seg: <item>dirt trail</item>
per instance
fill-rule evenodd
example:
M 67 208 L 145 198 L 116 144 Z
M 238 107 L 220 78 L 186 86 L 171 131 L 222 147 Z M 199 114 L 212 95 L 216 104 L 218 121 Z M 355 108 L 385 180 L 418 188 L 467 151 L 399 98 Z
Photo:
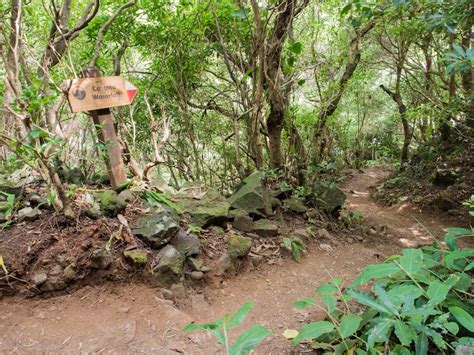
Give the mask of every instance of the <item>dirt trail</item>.
M 385 208 L 375 203 L 370 196 L 369 187 L 379 182 L 386 174 L 385 169 L 375 168 L 357 174 L 342 185 L 348 195 L 348 208 L 360 211 L 374 225 L 387 226 L 387 233 L 392 236 L 394 243 L 387 243 L 387 236 L 379 242 L 342 245 L 329 252 L 313 247 L 299 264 L 287 258 L 274 265 L 265 265 L 258 270 L 242 274 L 218 285 L 206 287 L 203 293 L 194 292 L 184 304 L 178 306 L 160 298 L 158 290 L 143 285 L 125 284 L 110 284 L 99 287 L 87 287 L 68 295 L 47 299 L 34 299 L 8 298 L 0 301 L 0 352 L 17 353 L 148 353 L 171 354 L 181 353 L 206 354 L 218 352 L 214 339 L 204 333 L 183 334 L 180 329 L 190 321 L 203 322 L 214 320 L 226 313 L 235 311 L 245 300 L 252 300 L 255 305 L 248 318 L 236 332 L 258 323 L 270 328 L 273 335 L 263 343 L 258 352 L 280 354 L 289 352 L 290 348 L 287 341 L 280 334 L 287 328 L 299 328 L 301 323 L 321 317 L 322 314 L 294 310 L 291 305 L 296 299 L 311 296 L 312 290 L 318 285 L 328 281 L 331 276 L 340 276 L 346 281 L 351 281 L 365 265 L 378 261 L 398 249 L 400 244 L 413 245 L 428 243 L 431 237 L 416 221 L 414 216 L 433 232 L 440 233 L 443 226 L 430 217 L 416 213 L 408 206 Z

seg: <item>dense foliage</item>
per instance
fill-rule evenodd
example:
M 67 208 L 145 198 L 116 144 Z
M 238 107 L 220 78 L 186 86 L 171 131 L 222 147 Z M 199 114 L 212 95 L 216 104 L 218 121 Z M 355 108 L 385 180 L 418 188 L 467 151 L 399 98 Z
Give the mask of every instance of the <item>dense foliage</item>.
M 470 1 L 409 1 L 356 0 L 347 2 L 296 0 L 267 1 L 150 1 L 146 0 L 76 2 L 69 0 L 49 2 L 2 0 L 0 11 L 2 22 L 2 59 L 0 92 L 3 97 L 0 143 L 1 169 L 6 174 L 25 164 L 39 172 L 50 184 L 59 205 L 68 203 L 62 184 L 67 174 L 57 174 L 61 170 L 79 168 L 89 180 L 101 170 L 105 142 L 97 142 L 97 134 L 87 114 L 71 114 L 60 86 L 63 80 L 80 76 L 83 68 L 92 65 L 99 67 L 103 75 L 122 75 L 139 87 L 140 94 L 131 106 L 112 110 L 130 176 L 146 180 L 154 169 L 177 187 L 187 180 L 200 181 L 226 189 L 254 169 L 273 169 L 293 183 L 300 184 L 329 164 L 360 167 L 372 160 L 385 158 L 406 163 L 418 146 L 437 141 L 443 149 L 472 136 L 473 106 L 472 64 L 474 60 L 472 45 L 472 5 Z

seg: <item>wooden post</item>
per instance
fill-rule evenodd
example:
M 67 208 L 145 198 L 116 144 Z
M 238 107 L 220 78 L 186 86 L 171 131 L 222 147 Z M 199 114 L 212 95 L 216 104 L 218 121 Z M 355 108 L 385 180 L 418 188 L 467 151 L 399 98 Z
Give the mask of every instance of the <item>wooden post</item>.
M 109 108 L 105 108 L 89 112 L 97 129 L 99 141 L 107 147 L 107 156 L 104 158 L 111 184 L 114 189 L 118 189 L 123 184 L 127 181 L 124 164 L 122 159 L 120 146 L 113 123 L 112 116 Z M 88 67 L 82 71 L 82 75 L 84 78 L 95 77 L 100 77 L 101 75 L 99 69 L 95 67 Z

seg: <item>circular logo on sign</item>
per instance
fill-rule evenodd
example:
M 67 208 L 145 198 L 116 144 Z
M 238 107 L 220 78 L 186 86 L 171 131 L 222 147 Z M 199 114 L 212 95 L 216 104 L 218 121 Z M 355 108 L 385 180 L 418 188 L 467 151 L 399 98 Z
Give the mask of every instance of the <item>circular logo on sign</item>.
M 80 87 L 77 86 L 72 89 L 72 93 L 75 98 L 79 100 L 83 100 L 86 96 L 86 91 Z

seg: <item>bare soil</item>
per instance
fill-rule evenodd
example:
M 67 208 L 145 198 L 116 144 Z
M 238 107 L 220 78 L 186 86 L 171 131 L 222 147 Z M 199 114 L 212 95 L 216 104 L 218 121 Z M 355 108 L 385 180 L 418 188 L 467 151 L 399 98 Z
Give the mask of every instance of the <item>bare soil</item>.
M 346 283 L 353 280 L 363 267 L 370 263 L 379 262 L 402 247 L 424 245 L 443 235 L 443 229 L 451 224 L 437 216 L 419 212 L 409 201 L 401 205 L 384 207 L 376 203 L 371 196 L 371 189 L 387 175 L 387 170 L 382 168 L 371 168 L 362 173 L 355 172 L 341 185 L 348 195 L 347 208 L 362 212 L 367 222 L 375 227 L 367 234 L 362 234 L 364 229 L 354 228 L 354 236 L 343 235 L 347 242 L 334 242 L 335 247 L 329 251 L 321 251 L 318 242 L 311 243 L 305 256 L 299 264 L 288 258 L 275 259 L 257 268 L 230 278 L 211 280 L 189 292 L 186 300 L 175 302 L 163 299 L 159 290 L 141 283 L 123 282 L 106 283 L 99 286 L 86 286 L 74 292 L 56 297 L 44 299 L 37 297 L 28 300 L 18 295 L 0 300 L 0 350 L 9 353 L 148 353 L 171 354 L 182 353 L 203 354 L 218 353 L 219 349 L 211 336 L 204 333 L 182 333 L 181 329 L 192 320 L 200 323 L 214 320 L 229 312 L 233 312 L 247 300 L 252 300 L 255 305 L 249 316 L 242 325 L 231 332 L 230 339 L 235 339 L 241 331 L 257 323 L 265 326 L 274 334 L 265 340 L 255 353 L 288 354 L 293 350 L 281 333 L 287 328 L 298 329 L 302 323 L 323 318 L 323 313 L 316 311 L 296 311 L 291 304 L 299 298 L 311 296 L 314 288 L 336 276 L 342 277 Z M 362 243 L 353 243 L 358 238 Z

